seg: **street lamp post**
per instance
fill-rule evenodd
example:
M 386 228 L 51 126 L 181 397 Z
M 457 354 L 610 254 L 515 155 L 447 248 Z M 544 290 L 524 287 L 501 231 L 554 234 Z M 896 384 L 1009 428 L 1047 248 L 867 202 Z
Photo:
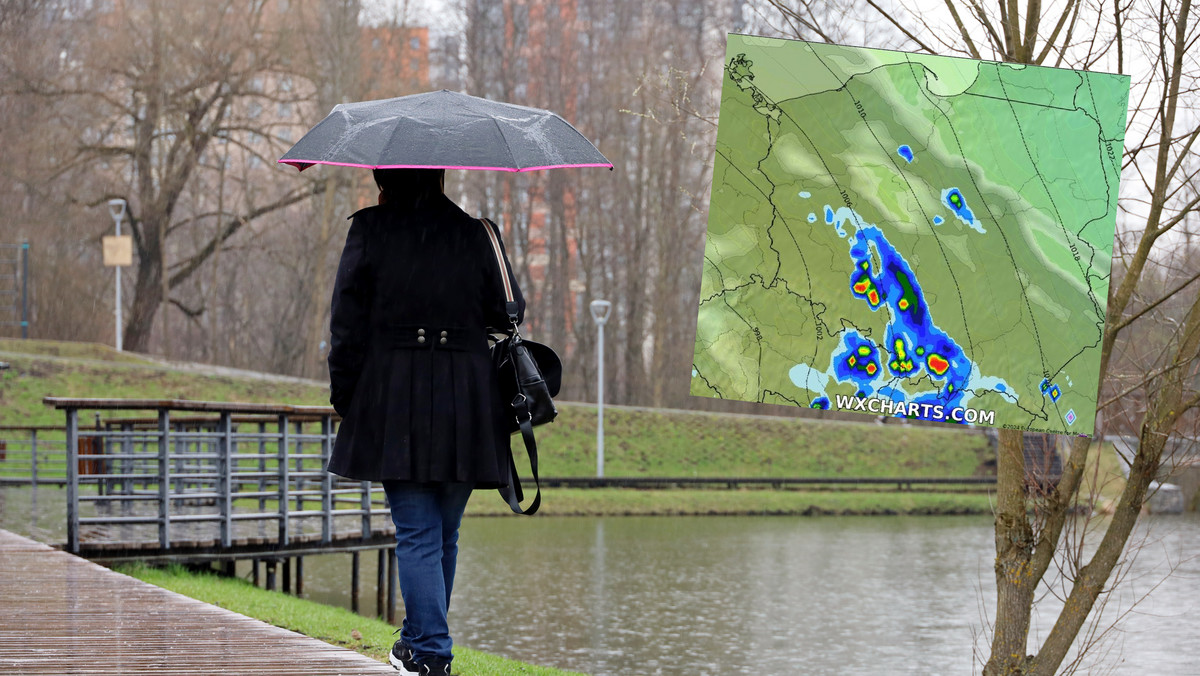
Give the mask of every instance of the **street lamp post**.
M 597 444 L 597 478 L 604 478 L 604 433 L 603 429 L 604 385 L 604 326 L 608 319 L 612 304 L 606 300 L 595 300 L 590 303 L 591 314 L 598 328 L 597 357 L 598 361 L 597 394 L 598 408 Z
M 117 265 L 115 269 L 115 346 L 117 351 L 123 351 L 122 326 L 121 281 L 121 266 Z M 126 213 L 127 205 L 125 199 L 115 198 L 108 201 L 108 210 L 115 223 L 115 233 L 116 237 L 121 237 L 121 223 Z

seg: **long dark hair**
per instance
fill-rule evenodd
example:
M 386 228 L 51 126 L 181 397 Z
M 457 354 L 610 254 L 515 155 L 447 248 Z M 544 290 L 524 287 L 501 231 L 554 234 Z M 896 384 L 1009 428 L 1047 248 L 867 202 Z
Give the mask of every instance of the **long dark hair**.
M 373 176 L 381 194 L 381 202 L 402 207 L 413 208 L 417 207 L 432 197 L 443 193 L 445 169 L 373 169 Z

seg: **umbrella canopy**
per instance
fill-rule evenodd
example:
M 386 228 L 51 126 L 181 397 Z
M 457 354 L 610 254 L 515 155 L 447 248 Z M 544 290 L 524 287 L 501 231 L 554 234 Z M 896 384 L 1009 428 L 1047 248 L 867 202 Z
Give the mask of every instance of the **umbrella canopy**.
M 377 168 L 430 168 L 523 171 L 571 167 L 613 167 L 588 139 L 563 119 L 550 111 L 492 101 L 446 90 L 394 98 L 337 105 L 328 116 L 309 131 L 278 161 L 303 170 L 315 164 Z

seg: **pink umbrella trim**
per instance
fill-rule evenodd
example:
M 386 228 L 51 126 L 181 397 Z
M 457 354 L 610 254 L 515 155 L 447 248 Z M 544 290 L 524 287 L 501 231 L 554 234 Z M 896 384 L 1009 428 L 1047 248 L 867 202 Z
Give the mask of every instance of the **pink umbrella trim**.
M 562 168 L 585 168 L 592 167 L 613 169 L 613 165 L 604 163 L 562 164 L 519 168 L 503 167 L 471 166 L 441 165 L 377 165 L 317 160 L 281 159 L 277 163 L 289 164 L 295 166 L 301 171 L 315 164 L 322 164 L 334 166 L 380 169 L 441 169 L 464 170 L 486 170 L 516 172 L 521 172 Z

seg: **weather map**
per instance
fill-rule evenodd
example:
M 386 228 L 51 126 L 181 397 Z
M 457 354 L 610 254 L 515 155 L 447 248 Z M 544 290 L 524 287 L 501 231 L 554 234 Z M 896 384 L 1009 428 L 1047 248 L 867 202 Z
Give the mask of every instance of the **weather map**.
M 1109 281 L 1129 82 L 1128 76 L 745 36 L 731 35 L 728 39 L 691 383 L 692 395 L 948 422 L 1090 436 L 1095 424 L 1099 358 Z

